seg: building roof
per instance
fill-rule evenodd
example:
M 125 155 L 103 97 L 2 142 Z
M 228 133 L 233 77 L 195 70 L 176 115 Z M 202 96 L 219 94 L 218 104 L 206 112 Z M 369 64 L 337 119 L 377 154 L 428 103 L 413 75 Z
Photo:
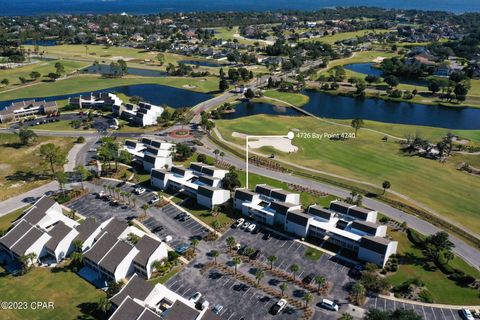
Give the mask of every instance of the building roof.
M 52 206 L 56 204 L 56 202 L 50 198 L 45 196 L 44 196 L 38 200 L 25 214 L 22 219 L 24 219 L 32 224 L 36 224 L 40 222 L 41 220 L 45 215 L 47 210 L 51 208 Z
M 199 194 L 206 197 L 211 198 L 213 197 L 215 191 L 222 190 L 224 189 L 214 187 L 204 186 L 199 186 L 197 190 L 198 194 Z
M 368 209 L 360 207 L 355 206 L 355 207 L 349 209 L 347 214 L 350 216 L 355 217 L 355 218 L 364 220 L 369 216 L 367 215 L 373 211 L 373 210 Z
M 119 264 L 121 263 L 132 249 L 131 245 L 123 241 L 118 241 L 114 246 L 100 262 L 99 265 L 108 271 L 114 273 Z
M 308 213 L 312 215 L 329 221 L 335 213 L 318 205 L 313 205 L 308 208 Z
M 93 218 L 87 218 L 80 224 L 76 227 L 76 229 L 79 233 L 74 240 L 82 241 L 82 242 L 88 239 L 100 226 L 100 224 L 96 222 L 97 221 Z
M 276 211 L 276 213 L 284 215 L 286 215 L 288 211 L 290 208 L 299 206 L 291 203 L 277 201 L 273 201 L 270 205 L 270 207 Z
M 356 221 L 353 221 L 350 227 L 353 229 L 355 229 L 368 233 L 372 235 L 375 235 L 377 230 L 380 225 L 372 222 L 358 220 L 354 220 Z
M 234 198 L 239 199 L 243 201 L 252 201 L 253 197 L 257 194 L 247 189 L 236 189 L 235 191 Z
M 198 311 L 190 307 L 182 302 L 178 300 L 177 300 L 169 310 L 168 308 L 168 313 L 165 317 L 166 320 L 194 320 L 199 315 Z
M 202 317 L 201 320 L 219 320 L 221 319 L 220 316 L 216 315 L 212 310 L 209 309 L 208 308 Z
M 126 285 L 115 295 L 110 299 L 112 303 L 116 305 L 120 305 L 127 296 L 144 301 L 152 291 L 155 287 L 153 285 L 141 278 L 135 273 L 130 279 Z
M 137 320 L 144 311 L 145 307 L 135 302 L 132 298 L 128 297 L 126 297 L 119 307 L 109 319 L 110 320 Z
M 119 240 L 114 235 L 107 233 L 103 233 L 100 237 L 89 250 L 86 251 L 84 256 L 93 262 L 98 264 L 100 261 L 115 244 Z
M 183 176 L 185 175 L 186 169 L 182 167 L 178 166 L 173 166 L 171 169 L 171 171 L 172 173 L 177 174 Z
M 26 250 L 27 250 L 45 233 L 39 229 L 35 227 L 32 227 L 23 237 L 10 248 L 17 256 L 21 256 L 25 254 Z
M 61 221 L 57 222 L 54 226 L 48 233 L 51 237 L 49 241 L 46 244 L 46 248 L 54 252 L 58 245 L 72 229 L 73 228 L 71 228 Z
M 312 218 L 312 217 L 301 210 L 293 210 L 287 213 L 286 220 L 290 221 L 296 224 L 305 226 L 308 224 L 308 220 Z
M 138 242 L 135 246 L 139 251 L 139 253 L 135 256 L 134 261 L 135 262 L 140 265 L 146 267 L 149 259 L 154 252 L 161 244 L 161 242 L 156 240 L 151 237 L 147 235 L 144 235 Z
M 381 254 L 385 254 L 387 250 L 388 246 L 391 241 L 385 238 L 367 235 L 362 237 L 360 242 L 360 246 L 364 248 Z
M 162 319 L 161 317 L 150 310 L 146 308 L 145 308 L 143 313 L 141 315 L 137 320 L 158 320 Z
M 209 186 L 213 186 L 216 180 L 220 180 L 218 178 L 214 178 L 209 176 L 200 176 L 199 180 L 200 182 L 205 184 Z
M 277 190 L 280 188 L 277 188 L 270 186 L 266 184 L 261 184 L 256 186 L 255 191 L 257 193 L 259 193 L 266 196 L 270 196 L 271 191 L 273 190 Z
M 104 232 L 108 232 L 109 234 L 115 236 L 113 237 L 118 238 L 128 227 L 128 223 L 115 218 L 114 217 L 107 225 L 103 230 Z
M 7 234 L 1 238 L 0 239 L 0 243 L 4 245 L 7 248 L 11 248 L 15 242 L 16 242 L 25 234 L 32 228 L 32 225 L 26 221 L 22 219 L 22 220 L 15 224 L 13 228 L 9 230 Z
M 286 197 L 292 193 L 281 189 L 271 190 L 271 194 L 270 196 L 274 198 L 284 202 L 286 201 Z
M 167 173 L 169 172 L 163 169 L 153 169 L 151 172 L 151 176 L 158 179 L 164 180 L 165 176 L 165 175 L 169 174 Z
M 332 201 L 330 204 L 330 210 L 344 214 L 347 214 L 349 208 L 353 207 L 354 205 L 341 201 Z

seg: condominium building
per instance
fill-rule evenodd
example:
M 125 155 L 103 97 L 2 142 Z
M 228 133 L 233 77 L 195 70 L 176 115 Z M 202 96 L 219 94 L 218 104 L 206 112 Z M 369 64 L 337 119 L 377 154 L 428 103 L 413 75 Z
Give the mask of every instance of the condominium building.
M 76 108 L 98 108 L 111 107 L 113 108 L 117 106 L 121 106 L 124 102 L 118 96 L 112 93 L 106 92 L 101 92 L 97 93 L 92 93 L 84 95 L 81 95 L 77 97 L 73 97 L 68 99 L 68 104 Z
M 11 103 L 11 104 L 0 111 L 0 122 L 3 123 L 22 120 L 20 119 L 24 118 L 39 115 L 46 115 L 55 113 L 59 110 L 55 101 L 47 101 L 25 100 Z
M 132 123 L 143 127 L 147 126 L 156 125 L 158 117 L 160 117 L 164 111 L 163 107 L 144 102 L 140 102 L 138 105 L 134 104 L 116 105 L 112 106 L 112 111 L 113 115 L 126 120 Z
M 142 138 L 140 141 L 126 140 L 123 148 L 132 155 L 135 161 L 139 162 L 143 167 L 145 171 L 149 172 L 153 169 L 160 169 L 169 168 L 173 166 L 172 155 L 175 149 L 175 144 L 170 143 L 156 139 L 150 138 Z

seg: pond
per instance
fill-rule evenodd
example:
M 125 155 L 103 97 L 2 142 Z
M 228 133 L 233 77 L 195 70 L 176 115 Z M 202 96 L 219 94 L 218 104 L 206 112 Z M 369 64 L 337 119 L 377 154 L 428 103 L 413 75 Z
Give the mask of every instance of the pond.
M 224 64 L 214 60 L 180 60 L 179 63 L 183 63 L 189 65 L 199 66 L 208 67 L 218 67 L 224 65 Z
M 53 46 L 57 45 L 57 41 L 52 39 L 46 39 L 40 40 L 28 39 L 23 42 L 24 45 L 29 45 L 48 46 Z
M 196 92 L 184 89 L 155 84 L 140 84 L 136 85 L 131 85 L 121 86 L 100 90 L 69 94 L 45 97 L 40 96 L 28 98 L 19 99 L 4 101 L 0 101 L 0 109 L 11 104 L 13 102 L 31 99 L 39 99 L 49 101 L 62 100 L 81 95 L 89 94 L 91 92 L 95 93 L 102 92 L 122 93 L 128 96 L 138 96 L 142 97 L 144 101 L 157 105 L 165 104 L 173 108 L 187 107 L 191 107 L 199 103 L 212 98 L 213 96 L 209 94 Z
M 326 93 L 314 91 L 305 91 L 301 93 L 308 95 L 310 99 L 308 103 L 301 108 L 319 117 L 335 119 L 348 119 L 359 118 L 365 120 L 370 120 L 388 123 L 405 124 L 425 126 L 439 127 L 451 129 L 480 129 L 480 109 L 474 108 L 466 108 L 434 106 L 412 103 L 387 101 L 379 99 L 357 99 L 350 97 L 330 95 Z M 302 113 L 291 108 L 284 108 L 265 103 L 242 103 L 234 106 L 236 112 L 224 115 L 224 119 L 234 119 L 246 116 L 261 114 L 302 116 Z
M 371 63 L 356 63 L 344 65 L 344 68 L 348 70 L 367 75 L 373 75 L 383 77 L 383 71 L 379 68 L 375 67 L 375 63 L 369 62 Z M 426 86 L 427 82 L 421 79 L 417 79 L 399 78 L 400 83 L 421 86 Z
M 80 70 L 81 72 L 95 74 L 110 75 L 114 74 L 110 65 L 106 64 L 97 64 L 95 65 L 91 65 Z M 147 69 L 133 68 L 128 67 L 128 74 L 149 77 L 159 77 L 166 76 L 167 72 L 163 71 Z

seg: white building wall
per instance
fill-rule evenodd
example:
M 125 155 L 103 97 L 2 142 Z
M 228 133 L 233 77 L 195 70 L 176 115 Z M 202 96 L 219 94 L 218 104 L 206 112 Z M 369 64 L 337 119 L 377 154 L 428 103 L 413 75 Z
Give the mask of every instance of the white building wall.
M 35 253 L 37 257 L 37 259 L 46 254 L 46 250 L 45 247 L 46 243 L 50 240 L 51 236 L 46 233 L 44 233 L 36 242 L 25 251 L 25 255 L 29 254 L 30 253 Z
M 291 221 L 286 220 L 285 223 L 285 231 L 292 233 L 300 237 L 301 237 L 305 238 L 307 235 L 309 224 L 308 224 L 305 226 L 297 224 Z
M 391 255 L 396 253 L 398 242 L 394 241 L 392 241 L 388 246 L 387 250 L 384 255 L 367 249 L 362 247 L 359 248 L 358 254 L 358 258 L 365 261 L 370 262 L 372 262 L 382 267 L 383 268 Z
M 57 261 L 58 262 L 59 262 L 64 259 L 67 255 L 69 255 L 73 248 L 72 247 L 72 243 L 74 239 L 78 234 L 78 230 L 72 229 L 58 244 L 56 249 L 55 250 L 55 257 Z
M 138 254 L 139 250 L 133 247 L 130 251 L 120 263 L 117 267 L 114 274 L 115 280 L 116 281 L 118 281 L 125 278 L 130 274 L 132 273 L 134 269 L 133 262 L 134 257 Z
M 153 272 L 152 263 L 157 260 L 161 260 L 165 258 L 168 258 L 168 251 L 165 243 L 162 242 L 158 248 L 153 253 L 148 260 L 147 266 L 147 277 L 149 280 Z
M 298 194 L 288 194 L 286 198 L 286 201 L 284 202 L 287 202 L 295 204 L 300 204 L 300 195 Z

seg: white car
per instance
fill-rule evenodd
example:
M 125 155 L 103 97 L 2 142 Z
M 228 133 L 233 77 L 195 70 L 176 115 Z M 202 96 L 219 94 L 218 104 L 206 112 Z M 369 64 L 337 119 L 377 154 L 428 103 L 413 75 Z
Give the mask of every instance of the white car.
M 279 313 L 286 307 L 287 303 L 288 302 L 284 299 L 280 299 L 275 305 L 274 304 L 270 310 L 270 313 L 274 315 L 278 314 Z
M 219 304 L 218 304 L 214 306 L 212 310 L 214 314 L 215 312 L 216 316 L 217 314 L 218 316 L 223 309 L 223 306 Z
M 329 310 L 334 311 L 338 311 L 339 309 L 338 305 L 334 302 L 330 300 L 327 299 L 323 299 L 321 303 L 321 306 Z
M 239 220 L 238 218 L 233 226 L 234 227 L 236 228 L 241 226 L 244 222 L 245 220 L 243 218 L 239 218 Z
M 135 193 L 139 195 L 140 195 L 146 192 L 146 189 L 141 187 L 139 187 L 135 189 Z
M 470 310 L 465 308 L 464 308 L 460 310 L 460 313 L 463 319 L 468 320 L 474 320 L 474 318 Z
M 191 301 L 195 303 L 199 301 L 202 296 L 203 295 L 199 292 L 195 292 L 190 298 L 189 301 Z
M 246 229 L 248 232 L 252 232 L 256 227 L 257 226 L 253 223 L 249 225 Z
M 246 229 L 250 226 L 250 222 L 247 221 L 243 223 L 241 227 L 242 229 Z
M 154 198 L 149 201 L 150 204 L 154 204 L 158 202 L 160 200 L 159 196 L 156 195 Z
M 171 235 L 167 235 L 166 237 L 165 235 L 164 242 L 168 242 L 167 243 L 173 240 L 173 237 Z

